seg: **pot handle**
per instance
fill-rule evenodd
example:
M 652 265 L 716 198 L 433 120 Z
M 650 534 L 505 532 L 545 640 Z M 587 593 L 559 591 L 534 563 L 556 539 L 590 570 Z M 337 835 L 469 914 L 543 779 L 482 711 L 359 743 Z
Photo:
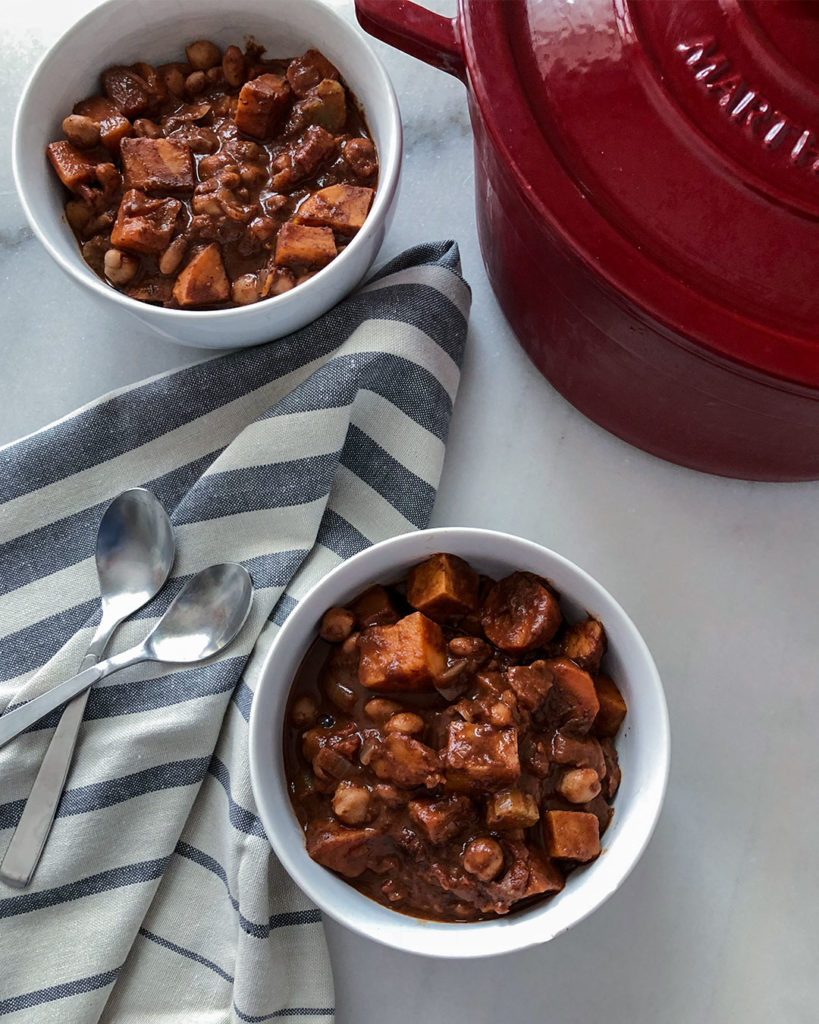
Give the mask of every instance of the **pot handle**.
M 458 29 L 457 19 L 450 19 L 432 12 L 409 0 L 355 0 L 356 15 L 361 26 L 373 36 L 413 56 L 466 82 L 466 72 Z

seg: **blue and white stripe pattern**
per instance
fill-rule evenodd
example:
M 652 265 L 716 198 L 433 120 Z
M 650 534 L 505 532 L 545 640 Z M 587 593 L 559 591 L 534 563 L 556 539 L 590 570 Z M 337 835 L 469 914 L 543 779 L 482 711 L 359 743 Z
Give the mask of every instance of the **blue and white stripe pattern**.
M 46 852 L 29 890 L 0 887 L 0 1017 L 39 1024 L 109 1021 L 171 1024 L 333 1020 L 333 986 L 319 913 L 297 889 L 273 856 L 254 808 L 247 761 L 247 724 L 260 662 L 284 618 L 307 589 L 330 568 L 372 542 L 427 525 L 438 483 L 466 334 L 470 297 L 459 271 L 458 249 L 452 242 L 423 245 L 403 254 L 317 323 L 278 342 L 207 361 L 115 393 L 0 452 L 0 709 L 26 701 L 76 671 L 97 620 L 98 590 L 93 556 L 96 531 L 103 509 L 122 489 L 143 484 L 155 493 L 172 515 L 179 549 L 173 577 L 160 596 L 119 630 L 111 653 L 140 640 L 190 575 L 216 561 L 241 560 L 253 576 L 256 592 L 251 616 L 238 640 L 214 663 L 172 671 L 142 666 L 113 675 L 92 692 L 69 780 Z M 11 836 L 57 719 L 54 715 L 0 751 L 0 856 Z

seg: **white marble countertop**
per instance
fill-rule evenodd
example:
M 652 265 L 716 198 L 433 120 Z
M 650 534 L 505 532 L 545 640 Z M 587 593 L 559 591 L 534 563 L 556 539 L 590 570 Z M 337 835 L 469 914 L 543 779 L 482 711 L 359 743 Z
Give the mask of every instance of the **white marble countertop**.
M 481 962 L 438 962 L 395 953 L 328 923 L 337 988 L 338 1024 L 458 1024 L 607 1021 L 611 1024 L 711 1024 L 815 1021 L 819 998 L 815 919 L 819 901 L 819 817 L 814 813 L 819 765 L 817 690 L 819 585 L 816 506 L 819 484 L 772 485 L 723 480 L 671 466 L 619 442 L 577 413 L 539 376 L 517 344 L 493 298 L 482 264 L 474 224 L 471 136 L 462 84 L 377 43 L 405 111 L 406 152 L 402 193 L 383 257 L 423 240 L 455 237 L 474 293 L 469 345 L 433 525 L 462 524 L 502 529 L 542 542 L 581 564 L 615 594 L 641 628 L 664 678 L 672 725 L 672 769 L 666 804 L 653 842 L 629 880 L 601 910 L 561 938 L 532 951 Z M 13 110 L 27 73 L 45 47 L 90 6 L 92 0 L 32 0 L 5 8 L 2 25 L 0 243 L 2 247 L 0 354 L 0 444 L 27 433 L 114 387 L 199 358 L 203 353 L 158 341 L 135 322 L 104 314 L 55 266 L 26 225 L 11 179 L 9 145 Z M 438 0 L 437 9 L 454 11 L 454 0 Z

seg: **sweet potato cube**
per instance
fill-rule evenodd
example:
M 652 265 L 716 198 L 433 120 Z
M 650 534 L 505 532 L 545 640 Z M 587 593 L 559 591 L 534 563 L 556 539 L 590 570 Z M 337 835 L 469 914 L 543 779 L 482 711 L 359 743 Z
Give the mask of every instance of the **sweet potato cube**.
M 359 665 L 359 682 L 366 688 L 385 692 L 404 691 L 430 691 L 445 667 L 445 645 L 440 627 L 421 613 L 417 612 L 403 618 L 393 625 L 370 627 L 361 634 L 359 645 L 361 655 Z
M 450 840 L 475 819 L 475 809 L 471 800 L 466 796 L 453 794 L 439 799 L 420 799 L 409 801 L 408 808 L 410 816 L 428 840 L 434 844 L 439 844 Z
M 93 96 L 77 103 L 73 109 L 74 113 L 91 119 L 99 125 L 101 142 L 111 153 L 118 153 L 121 140 L 133 133 L 131 122 L 121 114 L 113 102 L 105 97 L 101 96 Z
M 386 589 L 380 585 L 374 585 L 362 594 L 350 605 L 350 609 L 356 617 L 356 629 L 362 630 L 370 626 L 379 625 L 391 625 L 397 623 L 400 617 Z
M 162 138 L 124 138 L 121 143 L 121 152 L 126 188 L 136 188 L 149 193 L 170 194 L 185 194 L 193 191 L 195 182 L 192 154 L 188 144 L 179 140 Z
M 174 298 L 182 307 L 219 303 L 227 300 L 230 295 L 230 284 L 223 265 L 220 247 L 217 243 L 211 243 L 194 256 L 177 278 L 173 291 Z
M 111 241 L 114 246 L 131 251 L 146 254 L 158 254 L 164 251 L 170 242 L 182 204 L 178 200 L 170 198 L 164 199 L 150 197 L 135 188 L 125 193 L 121 202 L 111 236 Z
M 555 893 L 561 891 L 565 884 L 564 876 L 557 866 L 536 848 L 529 846 L 529 865 L 530 873 L 524 898 L 545 893 Z
M 70 191 L 77 192 L 79 187 L 96 181 L 96 171 L 97 161 L 86 153 L 79 150 L 66 141 L 51 142 L 46 148 L 47 157 L 62 182 Z
M 594 722 L 599 710 L 599 703 L 594 683 L 590 675 L 566 658 L 545 661 L 545 666 L 552 672 L 553 683 L 549 696 L 549 708 L 559 719 L 561 729 L 580 734 L 588 732 Z
M 600 854 L 599 825 L 597 816 L 589 812 L 550 810 L 544 815 L 543 828 L 546 851 L 551 857 L 585 862 L 593 859 Z
M 465 614 L 476 609 L 478 602 L 478 574 L 463 560 L 451 554 L 436 554 L 411 570 L 407 579 L 407 599 L 410 605 L 434 619 L 445 619 Z
M 271 137 L 289 109 L 292 92 L 287 79 L 275 74 L 263 74 L 245 83 L 240 91 L 235 119 L 236 125 L 239 130 L 257 139 L 264 140 Z
M 606 640 L 604 628 L 598 620 L 590 617 L 584 621 L 568 626 L 564 632 L 562 640 L 562 649 L 566 656 L 577 664 L 581 668 L 591 673 L 597 672 L 606 649 Z
M 537 822 L 540 816 L 536 800 L 532 795 L 513 788 L 505 789 L 493 794 L 488 798 L 486 819 L 489 827 L 495 829 L 514 829 L 531 827 Z
M 335 184 L 306 197 L 293 219 L 297 223 L 316 226 L 325 226 L 341 234 L 354 235 L 363 225 L 373 201 L 374 190 L 366 187 L 343 184 Z
M 598 736 L 607 737 L 613 737 L 618 731 L 627 711 L 626 703 L 615 683 L 606 675 L 600 673 L 595 682 L 596 692 L 599 704 L 599 710 L 594 722 L 593 730 Z
M 521 771 L 518 753 L 517 732 L 515 728 L 499 728 L 486 724 L 478 724 L 455 720 L 448 725 L 448 742 L 445 757 L 447 772 L 446 778 L 448 787 L 457 791 L 467 791 L 473 788 L 492 789 L 502 789 L 515 782 Z
M 335 258 L 337 251 L 332 230 L 326 227 L 308 227 L 289 221 L 281 227 L 277 239 L 275 258 L 276 265 L 288 267 L 297 273 L 321 269 Z
M 553 673 L 547 666 L 545 661 L 538 660 L 527 666 L 516 666 L 509 669 L 507 673 L 509 684 L 516 696 L 520 705 L 531 711 L 536 710 L 545 700 L 551 688 L 553 680 Z

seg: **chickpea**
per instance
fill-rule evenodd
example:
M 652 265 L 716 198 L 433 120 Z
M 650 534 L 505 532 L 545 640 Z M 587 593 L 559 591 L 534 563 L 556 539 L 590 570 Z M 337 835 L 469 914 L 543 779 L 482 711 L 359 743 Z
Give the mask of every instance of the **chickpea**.
M 400 704 L 383 698 L 374 698 L 366 703 L 363 710 L 376 725 L 383 725 L 390 718 L 394 715 L 404 710 Z
M 328 698 L 333 704 L 341 710 L 347 712 L 351 712 L 356 702 L 356 695 L 354 691 L 336 679 L 330 678 L 325 684 L 324 688 Z
M 174 64 L 168 64 L 159 67 L 157 71 L 167 88 L 169 92 L 175 96 L 180 97 L 184 94 L 185 88 L 185 76 L 179 66 Z
M 88 205 L 81 200 L 74 199 L 67 202 L 65 208 L 66 219 L 74 231 L 79 233 L 83 233 L 91 218 L 92 214 Z
M 138 118 L 133 123 L 134 131 L 137 136 L 155 139 L 160 138 L 163 134 L 162 129 L 154 122 L 147 118 Z
M 222 68 L 226 82 L 232 87 L 236 88 L 242 85 L 245 80 L 245 59 L 241 50 L 235 44 L 227 47 L 222 58 Z
M 596 771 L 591 768 L 578 768 L 566 772 L 561 778 L 557 787 L 559 793 L 569 802 L 577 804 L 587 803 L 595 798 L 601 791 L 601 783 Z
M 323 615 L 318 633 L 322 639 L 331 643 L 341 643 L 351 635 L 355 624 L 355 616 L 346 608 L 336 606 L 329 609 Z
M 451 639 L 448 646 L 450 652 L 456 657 L 461 657 L 484 660 L 490 655 L 491 651 L 488 644 L 476 637 L 461 636 Z
M 162 254 L 159 260 L 159 269 L 161 274 L 169 276 L 175 273 L 181 263 L 187 248 L 187 239 L 181 235 L 172 240 L 168 247 Z
M 495 839 L 482 837 L 472 840 L 467 846 L 463 855 L 463 867 L 468 873 L 472 874 L 482 881 L 489 882 L 500 874 L 504 866 L 504 854 L 499 844 Z
M 204 127 L 197 127 L 189 132 L 187 140 L 189 146 L 193 153 L 211 155 L 215 153 L 219 146 L 219 139 L 216 133 L 211 129 Z
M 207 80 L 204 71 L 199 70 L 191 73 L 185 80 L 185 92 L 192 97 L 199 95 L 206 88 Z
M 139 268 L 139 261 L 134 257 L 115 248 L 111 248 L 104 254 L 104 271 L 107 278 L 114 284 L 125 284 L 131 281 Z
M 101 136 L 100 125 L 87 116 L 72 114 L 65 118 L 62 123 L 62 129 L 68 141 L 74 146 L 81 149 L 92 148 L 99 144 Z
M 206 72 L 206 76 L 209 83 L 215 85 L 223 81 L 224 75 L 221 66 L 216 66 L 208 69 Z
M 360 633 L 356 632 L 350 635 L 341 645 L 341 650 L 344 655 L 348 657 L 354 656 L 358 649 L 359 645 Z
M 417 714 L 410 712 L 399 712 L 391 717 L 384 725 L 384 732 L 388 733 L 393 732 L 410 735 L 423 733 L 425 726 L 424 720 Z
M 369 815 L 370 805 L 370 793 L 366 788 L 347 781 L 342 781 L 337 788 L 332 801 L 333 811 L 336 816 L 343 824 L 351 826 L 363 824 Z
M 214 176 L 230 164 L 230 157 L 224 153 L 216 153 L 216 154 L 204 156 L 199 163 L 198 170 L 200 181 L 204 181 Z
M 309 695 L 305 695 L 296 699 L 291 708 L 290 715 L 293 725 L 299 728 L 306 728 L 314 725 L 318 710 L 318 704 L 314 697 Z
M 231 292 L 233 302 L 239 305 L 251 304 L 259 300 L 260 296 L 259 291 L 259 283 L 255 274 L 248 273 L 240 276 L 232 283 Z
M 189 62 L 195 70 L 205 71 L 220 63 L 222 59 L 221 51 L 213 42 L 205 40 L 198 40 L 186 47 L 185 51 Z

